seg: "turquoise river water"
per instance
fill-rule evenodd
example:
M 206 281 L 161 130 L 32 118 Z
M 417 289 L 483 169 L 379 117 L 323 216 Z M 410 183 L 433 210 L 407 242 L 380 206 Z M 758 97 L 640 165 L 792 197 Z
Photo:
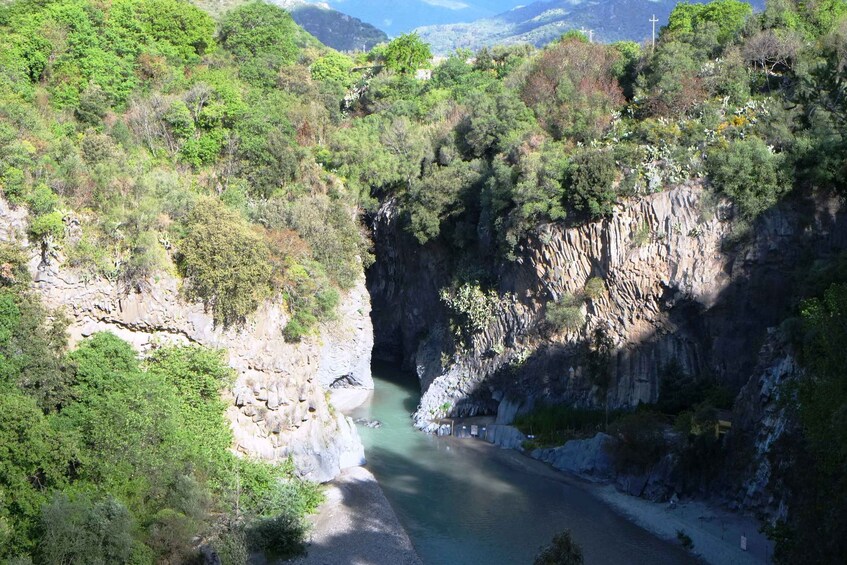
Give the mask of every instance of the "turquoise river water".
M 368 461 L 367 466 L 376 477 L 423 561 L 428 565 L 508 565 L 531 564 L 540 546 L 547 545 L 557 532 L 568 528 L 582 548 L 588 564 L 660 564 L 695 563 L 692 557 L 676 545 L 659 539 L 620 516 L 591 494 L 589 487 L 516 452 L 493 447 L 481 441 L 434 437 L 414 430 L 410 418 L 419 401 L 416 379 L 392 369 L 374 367 L 375 391 L 371 399 L 352 413 L 353 418 L 378 419 L 383 425 L 376 429 L 359 426 Z

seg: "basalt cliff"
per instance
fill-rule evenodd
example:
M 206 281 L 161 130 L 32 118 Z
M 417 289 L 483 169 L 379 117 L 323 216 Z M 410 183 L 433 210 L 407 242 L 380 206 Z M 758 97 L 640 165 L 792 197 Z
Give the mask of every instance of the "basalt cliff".
M 747 480 L 729 498 L 742 507 L 779 513 L 782 502 L 766 492 L 772 447 L 793 424 L 780 401 L 780 383 L 801 373 L 789 348 L 777 336 L 775 329 L 795 307 L 803 270 L 840 252 L 847 243 L 847 224 L 841 201 L 820 197 L 798 198 L 766 212 L 751 226 L 740 226 L 728 202 L 712 201 L 699 183 L 690 183 L 619 206 L 611 217 L 588 223 L 542 225 L 517 248 L 515 261 L 502 260 L 497 268 L 499 307 L 487 327 L 465 340 L 457 336 L 439 290 L 450 285 L 458 266 L 447 248 L 435 242 L 420 247 L 404 230 L 404 222 L 394 201 L 385 203 L 373 219 L 378 261 L 368 274 L 375 329 L 375 356 L 397 361 L 418 374 L 424 396 L 414 416 L 417 427 L 434 432 L 440 418 L 498 414 L 498 423 L 510 424 L 516 415 L 538 403 L 563 403 L 581 407 L 629 408 L 658 400 L 663 371 L 672 364 L 685 375 L 712 377 L 737 395 L 731 442 L 755 456 L 738 464 Z M 554 331 L 545 324 L 545 310 L 563 295 L 580 295 L 591 278 L 603 280 L 603 290 L 585 298 L 581 307 L 585 322 L 577 329 Z M 609 382 L 604 396 L 588 374 L 587 366 L 598 331 L 607 345 Z

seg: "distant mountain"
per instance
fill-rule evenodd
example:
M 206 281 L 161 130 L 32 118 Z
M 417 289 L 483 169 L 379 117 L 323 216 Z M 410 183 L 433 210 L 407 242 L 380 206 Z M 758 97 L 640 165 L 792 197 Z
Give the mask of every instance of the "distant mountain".
M 335 9 L 372 23 L 394 36 L 410 31 L 416 27 L 430 25 L 472 21 L 493 16 L 527 2 L 519 0 L 327 0 L 327 4 Z
M 495 16 L 467 23 L 419 27 L 416 31 L 431 45 L 434 53 L 446 54 L 458 48 L 476 49 L 497 44 L 529 43 L 538 46 L 546 44 L 572 29 L 592 30 L 594 41 L 611 42 L 621 40 L 643 41 L 651 37 L 652 29 L 651 18 L 654 14 L 659 21 L 656 25 L 656 32 L 667 23 L 668 16 L 679 0 L 541 0 L 524 6 L 520 6 Z M 754 8 L 763 6 L 763 0 L 752 1 Z
M 288 8 L 294 21 L 326 45 L 340 51 L 369 50 L 374 46 L 388 40 L 387 34 L 374 26 L 357 18 L 332 9 L 324 5 L 300 4 Z
M 267 0 L 288 11 L 296 23 L 325 45 L 340 51 L 369 50 L 375 45 L 388 40 L 387 34 L 378 28 L 355 17 L 333 9 L 326 3 L 313 0 Z M 190 0 L 196 5 L 218 17 L 228 11 L 249 1 L 250 0 Z

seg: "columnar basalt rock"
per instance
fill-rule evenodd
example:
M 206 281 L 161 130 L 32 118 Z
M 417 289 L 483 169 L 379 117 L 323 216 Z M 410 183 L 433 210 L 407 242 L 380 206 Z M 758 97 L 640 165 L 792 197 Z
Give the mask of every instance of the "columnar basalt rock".
M 451 253 L 437 242 L 418 247 L 404 232 L 394 201 L 386 202 L 376 217 L 374 229 L 378 262 L 368 275 L 376 327 L 376 354 L 393 357 L 418 373 L 424 394 L 414 420 L 419 427 L 433 431 L 438 417 L 496 413 L 503 394 L 524 399 L 526 408 L 534 399 L 588 406 L 626 407 L 657 400 L 663 372 L 670 366 L 689 375 L 712 375 L 735 391 L 741 388 L 753 370 L 768 328 L 781 322 L 790 307 L 787 298 L 796 292 L 796 267 L 811 257 L 826 257 L 847 245 L 847 226 L 840 203 L 826 198 L 788 202 L 764 213 L 746 235 L 740 233 L 729 202 L 716 200 L 698 183 L 694 182 L 619 205 L 611 217 L 570 227 L 562 224 L 541 225 L 516 250 L 516 261 L 502 261 L 497 268 L 500 304 L 490 325 L 463 344 L 449 329 L 449 313 L 439 301 L 438 291 L 451 283 Z M 566 295 L 583 296 L 584 325 L 555 332 L 544 322 L 547 305 Z M 605 392 L 594 385 L 587 353 L 600 330 L 610 348 L 608 359 L 609 388 Z M 585 293 L 586 285 L 593 277 L 602 281 L 600 292 Z
M 69 334 L 71 345 L 97 332 L 108 331 L 129 342 L 142 354 L 165 344 L 195 344 L 227 350 L 229 364 L 237 373 L 236 381 L 226 395 L 231 404 L 227 411 L 234 432 L 235 450 L 241 454 L 277 462 L 292 457 L 299 472 L 309 479 L 322 482 L 332 479 L 342 468 L 364 463 L 363 448 L 353 422 L 335 411 L 329 403 L 326 392 L 333 383 L 372 389 L 370 359 L 373 340 L 369 299 L 363 278 L 342 297 L 338 320 L 321 325 L 317 334 L 298 343 L 286 343 L 282 331 L 289 317 L 280 302 L 265 302 L 243 327 L 222 328 L 215 325 L 211 315 L 199 304 L 186 301 L 180 291 L 180 279 L 162 273 L 142 292 L 128 291 L 116 283 L 101 279 L 87 281 L 57 261 L 45 266 L 38 251 L 29 247 L 33 286 L 49 309 L 63 310 L 70 319 Z M 27 245 L 25 234 L 26 214 L 0 201 L 0 239 Z

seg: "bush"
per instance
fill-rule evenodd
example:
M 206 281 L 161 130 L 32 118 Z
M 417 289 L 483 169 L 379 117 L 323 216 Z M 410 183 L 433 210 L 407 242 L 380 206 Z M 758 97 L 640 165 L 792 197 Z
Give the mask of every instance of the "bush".
M 618 441 L 610 442 L 607 447 L 614 459 L 616 467 L 619 472 L 628 472 L 638 474 L 645 472 L 661 459 L 666 450 L 663 433 L 664 427 L 660 416 L 654 413 L 646 411 L 639 411 L 620 418 L 610 426 L 609 433 Z
M 271 268 L 268 249 L 262 237 L 253 231 L 242 218 L 215 200 L 204 200 L 199 202 L 186 220 L 187 235 L 180 244 L 180 266 L 188 282 L 188 295 L 203 302 L 212 312 L 216 323 L 225 326 L 243 322 L 270 293 Z
M 687 535 L 684 530 L 677 530 L 676 536 L 683 548 L 689 551 L 693 550 L 694 544 L 690 536 Z
M 585 320 L 582 308 L 584 301 L 570 294 L 565 294 L 554 302 L 548 302 L 546 307 L 545 316 L 545 321 L 558 331 L 567 330 L 574 330 L 580 328 Z
M 567 197 L 571 203 L 576 209 L 588 212 L 593 217 L 610 215 L 617 200 L 617 196 L 614 186 L 617 179 L 617 167 L 613 152 L 608 150 L 585 150 L 575 155 L 571 161 L 568 177 L 569 183 Z
M 585 562 L 580 546 L 573 540 L 570 531 L 566 530 L 554 537 L 551 545 L 541 551 L 536 557 L 534 561 L 534 565 L 581 565 Z
M 276 559 L 287 559 L 304 553 L 305 549 L 304 539 L 307 528 L 306 524 L 300 516 L 290 511 L 286 511 L 277 516 L 259 519 L 249 527 L 247 534 L 250 544 L 254 550 L 261 551 Z
M 56 494 L 48 504 L 43 507 L 41 515 L 41 528 L 44 533 L 39 544 L 39 553 L 44 563 L 128 563 L 132 553 L 133 542 L 132 531 L 134 526 L 131 514 L 123 504 L 113 499 L 95 502 L 83 495 L 72 498 L 64 494 Z
M 590 436 L 603 429 L 606 416 L 604 411 L 600 410 L 583 409 L 562 405 L 542 405 L 525 414 L 519 415 L 515 420 L 515 425 L 525 434 L 531 434 L 536 436 L 536 443 L 542 447 L 560 446 L 572 439 Z
M 743 218 L 752 219 L 775 204 L 790 188 L 790 183 L 787 177 L 787 165 L 785 155 L 773 152 L 760 138 L 751 137 L 716 146 L 708 152 L 707 172 L 716 189 L 733 200 Z
M 495 315 L 500 300 L 495 290 L 484 291 L 478 282 L 463 283 L 457 290 L 442 289 L 440 293 L 441 300 L 450 310 L 454 324 L 459 332 L 466 337 L 484 330 L 488 325 Z
M 292 317 L 286 325 L 283 331 L 285 338 L 289 341 L 294 342 L 298 341 L 313 331 L 317 323 L 328 320 L 332 318 L 340 298 L 338 291 L 332 286 L 321 265 L 313 261 L 305 260 L 299 263 L 291 258 L 287 258 L 286 263 L 283 286 L 285 294 Z
M 586 297 L 591 300 L 596 300 L 603 296 L 606 291 L 605 281 L 599 277 L 592 277 L 585 283 L 584 292 Z
M 29 233 L 36 240 L 44 241 L 48 240 L 59 241 L 64 237 L 64 225 L 62 212 L 57 211 L 34 217 L 30 220 Z

